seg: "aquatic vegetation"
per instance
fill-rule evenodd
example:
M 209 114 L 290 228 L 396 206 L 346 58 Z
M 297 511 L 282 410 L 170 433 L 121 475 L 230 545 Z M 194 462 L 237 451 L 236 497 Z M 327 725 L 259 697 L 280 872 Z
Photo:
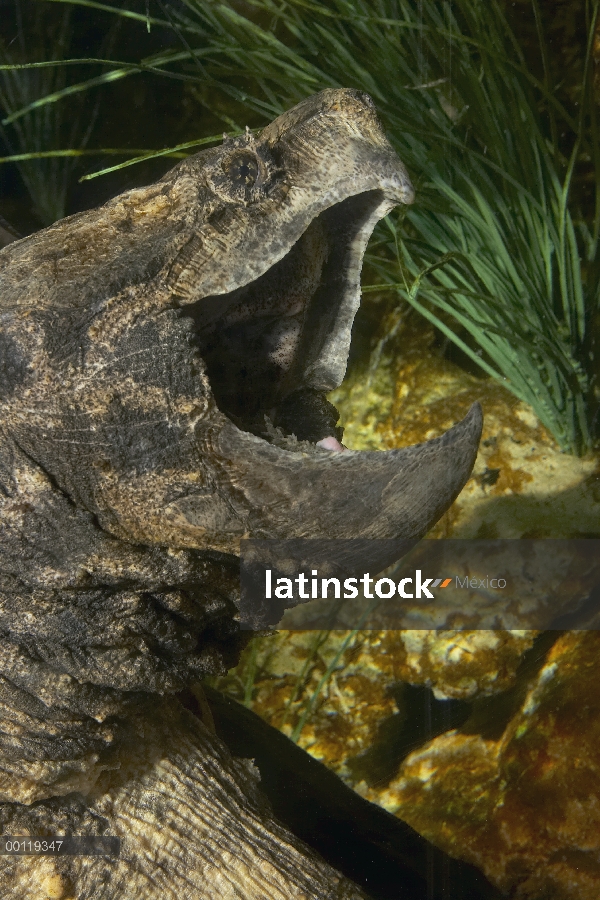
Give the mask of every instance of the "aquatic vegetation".
M 67 193 L 72 180 L 76 152 L 55 154 L 65 141 L 70 148 L 82 151 L 90 137 L 97 113 L 97 104 L 83 116 L 80 102 L 78 109 L 58 103 L 36 105 L 36 101 L 45 96 L 68 92 L 68 69 L 60 63 L 68 53 L 72 34 L 72 7 L 65 7 L 59 16 L 49 17 L 43 4 L 36 3 L 23 9 L 19 3 L 15 5 L 15 21 L 10 27 L 7 20 L 0 36 L 0 106 L 4 114 L 0 126 L 0 137 L 14 160 L 31 197 L 35 212 L 41 223 L 47 225 L 65 215 Z M 50 65 L 35 68 L 25 67 L 33 56 L 42 56 Z
M 42 225 L 48 225 L 65 216 L 68 205 L 68 194 L 78 174 L 77 169 L 82 157 L 107 156 L 146 158 L 150 155 L 184 158 L 190 149 L 212 141 L 200 139 L 158 152 L 127 147 L 88 147 L 100 115 L 102 95 L 97 93 L 91 98 L 91 90 L 143 71 L 156 72 L 169 60 L 190 57 L 187 53 L 177 55 L 170 50 L 152 55 L 136 64 L 124 63 L 115 72 L 113 60 L 103 58 L 111 54 L 126 10 L 121 10 L 99 42 L 98 55 L 87 58 L 67 58 L 80 34 L 73 22 L 73 5 L 63 5 L 57 12 L 48 4 L 31 0 L 14 5 L 15 19 L 0 33 L 0 138 L 8 154 L 0 158 L 0 163 L 14 163 L 30 195 L 34 212 Z M 91 67 L 101 73 L 79 80 Z
M 247 16 L 216 0 L 185 0 L 182 6 L 159 1 L 161 19 L 82 0 L 69 2 L 91 5 L 138 22 L 136 27 L 169 29 L 180 40 L 181 52 L 167 51 L 159 61 L 123 64 L 102 76 L 106 82 L 147 68 L 159 77 L 178 77 L 194 84 L 195 96 L 234 130 L 243 125 L 248 110 L 266 120 L 323 87 L 349 86 L 365 90 L 373 97 L 393 144 L 416 180 L 419 202 L 408 211 L 389 216 L 375 234 L 368 259 L 372 275 L 367 291 L 387 289 L 412 304 L 483 370 L 529 404 L 565 451 L 583 453 L 592 447 L 597 433 L 597 387 L 594 382 L 592 321 L 599 305 L 600 187 L 589 198 L 572 189 L 577 173 L 583 169 L 600 184 L 600 154 L 593 97 L 593 40 L 600 0 L 585 3 L 587 45 L 578 104 L 570 109 L 556 85 L 537 0 L 531 2 L 539 39 L 539 79 L 511 29 L 500 2 L 377 0 L 313 0 L 251 0 Z M 39 99 L 37 110 L 56 105 L 56 93 Z M 83 92 L 96 80 L 92 79 L 75 86 Z
M 204 24 L 213 55 L 203 63 L 209 76 L 234 98 L 264 113 L 277 111 L 320 87 L 343 84 L 364 89 L 374 98 L 391 139 L 416 178 L 420 201 L 413 208 L 387 220 L 372 248 L 371 259 L 382 284 L 410 302 L 491 376 L 501 379 L 519 398 L 528 401 L 565 450 L 584 452 L 592 443 L 592 385 L 587 365 L 589 320 L 598 303 L 598 277 L 591 264 L 596 258 L 600 220 L 598 197 L 587 221 L 570 203 L 573 173 L 583 151 L 591 155 L 598 173 L 594 109 L 591 97 L 591 42 L 599 4 L 588 3 L 588 32 L 590 37 L 577 116 L 559 103 L 553 84 L 548 50 L 540 27 L 539 36 L 545 79 L 536 81 L 498 3 L 372 2 L 322 2 L 255 0 L 251 7 L 270 19 L 263 27 L 235 13 L 227 4 L 185 0 L 191 14 Z

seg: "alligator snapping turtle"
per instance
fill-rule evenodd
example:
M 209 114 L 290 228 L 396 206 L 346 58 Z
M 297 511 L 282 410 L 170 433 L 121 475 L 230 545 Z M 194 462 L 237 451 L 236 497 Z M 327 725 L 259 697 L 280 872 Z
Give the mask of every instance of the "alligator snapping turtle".
M 344 377 L 352 323 L 359 302 L 361 257 L 375 223 L 396 204 L 413 202 L 409 176 L 382 132 L 370 97 L 352 90 L 327 90 L 279 117 L 255 139 L 249 133 L 184 160 L 155 184 L 120 195 L 96 210 L 79 213 L 0 251 L 0 827 L 3 834 L 112 834 L 122 838 L 121 857 L 3 857 L 0 885 L 3 898 L 216 898 L 362 898 L 362 893 L 274 820 L 261 796 L 251 762 L 234 759 L 207 726 L 179 703 L 174 694 L 197 680 L 234 664 L 240 641 L 236 616 L 239 541 L 243 537 L 401 537 L 422 535 L 450 504 L 471 472 L 482 424 L 479 407 L 441 438 L 406 450 L 377 453 L 342 452 L 336 412 L 323 396 Z

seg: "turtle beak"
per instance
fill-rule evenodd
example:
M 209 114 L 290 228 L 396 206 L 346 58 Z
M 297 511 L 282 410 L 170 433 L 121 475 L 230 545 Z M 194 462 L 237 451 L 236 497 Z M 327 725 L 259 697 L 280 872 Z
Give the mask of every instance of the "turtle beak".
M 474 403 L 463 420 L 436 439 L 400 450 L 333 452 L 316 448 L 312 453 L 284 450 L 238 428 L 223 415 L 218 433 L 213 432 L 211 457 L 218 462 L 220 483 L 228 482 L 227 494 L 232 500 L 219 511 L 219 533 L 228 532 L 231 538 L 249 536 L 259 539 L 376 539 L 409 540 L 421 538 L 449 507 L 469 478 L 476 456 L 482 428 L 482 412 L 479 403 Z M 188 495 L 170 506 L 170 516 L 190 530 L 201 529 L 207 538 L 207 498 Z

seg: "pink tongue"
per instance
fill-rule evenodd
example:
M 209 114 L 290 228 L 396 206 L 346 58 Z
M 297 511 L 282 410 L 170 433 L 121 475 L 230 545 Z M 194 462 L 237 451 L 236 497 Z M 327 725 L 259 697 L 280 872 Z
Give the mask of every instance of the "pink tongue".
M 320 440 L 316 443 L 316 446 L 327 450 L 341 452 L 348 452 L 348 448 L 341 444 L 336 438 L 332 436 L 328 436 Z

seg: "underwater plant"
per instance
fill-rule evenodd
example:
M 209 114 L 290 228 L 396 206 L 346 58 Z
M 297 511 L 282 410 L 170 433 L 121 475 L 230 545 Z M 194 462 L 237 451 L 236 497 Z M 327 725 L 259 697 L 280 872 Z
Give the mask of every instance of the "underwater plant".
M 44 226 L 50 224 L 66 214 L 67 193 L 73 178 L 73 168 L 77 161 L 77 151 L 83 151 L 89 140 L 98 112 L 98 103 L 84 113 L 81 102 L 74 107 L 59 103 L 36 104 L 44 96 L 68 95 L 68 69 L 62 62 L 69 50 L 73 29 L 73 9 L 67 6 L 62 9 L 59 16 L 48 15 L 48 8 L 39 3 L 23 5 L 17 2 L 14 6 L 14 21 L 10 27 L 7 20 L 0 36 L 0 107 L 3 113 L 0 129 L 0 138 L 9 152 L 30 195 L 36 216 Z M 32 55 L 42 56 L 48 65 L 36 67 L 28 66 Z M 72 152 L 59 152 L 64 141 Z
M 397 0 L 250 0 L 240 13 L 235 5 L 211 0 L 157 1 L 161 18 L 86 0 L 64 0 L 108 11 L 142 25 L 169 29 L 180 40 L 181 53 L 168 52 L 157 64 L 143 63 L 105 73 L 105 81 L 148 68 L 157 76 L 182 77 L 196 86 L 194 96 L 235 131 L 249 112 L 264 121 L 321 88 L 345 86 L 365 90 L 373 97 L 393 145 L 407 164 L 418 189 L 418 204 L 391 215 L 377 228 L 368 257 L 374 276 L 366 291 L 389 291 L 411 304 L 488 375 L 503 382 L 516 396 L 530 404 L 565 452 L 586 453 L 597 436 L 597 388 L 594 377 L 592 322 L 599 308 L 600 160 L 593 89 L 593 42 L 600 0 L 587 0 L 582 8 L 587 42 L 578 100 L 569 105 L 557 86 L 538 0 L 530 2 L 539 42 L 539 78 L 512 30 L 499 0 L 446 2 Z M 576 175 L 583 167 L 597 183 L 592 197 L 573 191 Z
M 7 16 L 0 37 L 0 143 L 8 154 L 0 157 L 0 164 L 14 163 L 31 199 L 33 211 L 40 224 L 48 225 L 67 215 L 69 194 L 79 173 L 77 168 L 83 157 L 106 156 L 135 157 L 152 155 L 154 151 L 120 147 L 88 147 L 96 126 L 102 119 L 102 94 L 96 92 L 92 98 L 93 89 L 117 82 L 132 74 L 145 71 L 155 72 L 173 59 L 188 58 L 189 54 L 177 54 L 170 49 L 156 53 L 134 64 L 122 62 L 116 71 L 110 57 L 127 14 L 126 9 L 103 31 L 95 27 L 95 23 L 74 21 L 74 5 L 56 6 L 34 0 L 15 0 L 11 23 Z M 203 139 L 192 141 L 158 154 L 177 159 L 188 155 L 184 150 L 206 143 Z M 99 32 L 102 37 L 95 41 L 97 54 L 82 58 L 69 57 L 79 45 L 87 46 Z M 91 68 L 100 72 L 80 81 Z M 188 76 L 172 73 L 172 77 L 185 81 Z
M 503 381 L 517 397 L 528 402 L 565 451 L 585 452 L 593 442 L 593 388 L 589 367 L 590 321 L 599 304 L 597 254 L 600 219 L 598 192 L 586 219 L 570 202 L 574 169 L 584 152 L 600 175 L 592 85 L 592 43 L 599 3 L 587 3 L 588 44 L 577 113 L 566 109 L 557 98 L 537 1 L 533 1 L 544 73 L 543 81 L 536 80 L 498 2 L 413 3 L 391 0 L 376 2 L 322 2 L 255 0 L 250 6 L 269 20 L 263 27 L 223 3 L 186 0 L 190 15 L 204 24 L 213 55 L 203 63 L 214 84 L 254 109 L 271 114 L 320 87 L 344 85 L 366 89 L 374 99 L 393 143 L 417 178 L 419 203 L 380 226 L 370 257 L 381 278 L 371 289 L 391 288 L 424 315 L 489 375 Z

